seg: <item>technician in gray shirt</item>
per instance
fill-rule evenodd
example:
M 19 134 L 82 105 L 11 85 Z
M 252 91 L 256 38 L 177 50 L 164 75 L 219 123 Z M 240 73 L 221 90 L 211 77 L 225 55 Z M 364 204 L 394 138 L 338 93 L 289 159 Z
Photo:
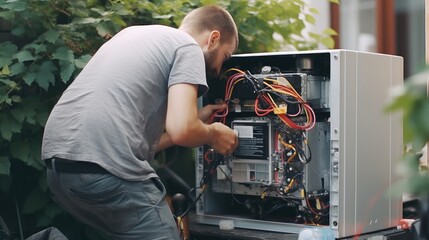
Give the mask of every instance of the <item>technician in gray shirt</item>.
M 219 74 L 223 62 L 233 54 L 238 44 L 238 33 L 233 19 L 228 12 L 218 6 L 206 6 L 195 10 L 185 17 L 179 29 L 162 26 L 135 26 L 124 29 L 103 45 L 64 93 L 52 111 L 46 124 L 42 147 L 42 159 L 46 161 L 49 187 L 57 203 L 78 219 L 102 231 L 111 239 L 178 239 L 179 235 L 171 212 L 164 199 L 165 189 L 148 161 L 153 159 L 156 152 L 173 145 L 192 147 L 208 144 L 220 154 L 230 154 L 237 145 L 237 137 L 230 128 L 220 123 L 205 124 L 214 111 L 225 108 L 227 105 L 209 105 L 199 110 L 196 99 L 207 91 L 206 74 Z

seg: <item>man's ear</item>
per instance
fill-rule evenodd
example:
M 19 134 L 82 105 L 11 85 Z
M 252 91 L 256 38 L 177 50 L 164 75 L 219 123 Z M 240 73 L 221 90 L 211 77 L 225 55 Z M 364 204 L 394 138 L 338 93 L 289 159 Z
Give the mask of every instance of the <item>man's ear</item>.
M 220 44 L 220 32 L 217 30 L 212 30 L 209 36 L 208 43 L 208 50 L 216 49 Z

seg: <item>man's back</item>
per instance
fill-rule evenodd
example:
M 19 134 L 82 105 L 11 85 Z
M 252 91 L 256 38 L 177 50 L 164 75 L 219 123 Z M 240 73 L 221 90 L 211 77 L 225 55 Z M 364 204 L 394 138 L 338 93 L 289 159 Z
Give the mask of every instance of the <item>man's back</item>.
M 164 129 L 168 87 L 173 84 L 185 82 L 206 86 L 205 79 L 204 59 L 201 49 L 192 37 L 179 30 L 163 26 L 137 26 L 124 29 L 102 46 L 75 80 L 65 92 L 53 110 L 47 123 L 43 141 L 42 158 L 46 159 L 54 156 L 71 160 L 95 162 L 119 177 L 132 180 L 144 180 L 155 176 L 154 171 L 145 160 L 151 160 L 155 153 L 153 148 Z

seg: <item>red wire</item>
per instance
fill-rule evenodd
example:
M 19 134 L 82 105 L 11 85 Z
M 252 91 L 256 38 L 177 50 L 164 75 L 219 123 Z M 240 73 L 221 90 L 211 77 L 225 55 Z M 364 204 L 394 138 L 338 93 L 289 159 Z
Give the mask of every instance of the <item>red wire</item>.
M 303 100 L 301 96 L 297 94 L 294 90 L 287 86 L 277 84 L 270 85 L 273 89 L 277 89 L 284 92 L 285 94 L 293 97 L 297 100 L 298 104 L 298 111 L 294 113 L 277 114 L 278 117 L 288 126 L 295 129 L 302 130 L 308 130 L 314 127 L 315 123 L 315 114 L 313 110 L 308 103 Z M 254 109 L 256 115 L 262 117 L 274 112 L 276 105 L 267 93 L 262 93 L 255 98 Z M 239 72 L 234 74 L 227 79 L 225 90 L 225 96 L 224 100 L 228 103 L 231 99 L 228 99 L 232 96 L 232 92 L 235 84 L 244 77 L 244 73 Z M 211 116 L 210 121 L 217 121 L 221 122 L 225 124 L 227 115 L 229 114 L 229 104 L 226 109 L 217 111 Z M 301 114 L 305 114 L 307 119 L 305 125 L 300 125 L 295 122 L 288 117 L 295 117 Z M 259 106 L 261 102 L 266 103 L 269 107 L 265 109 L 260 108 Z
M 227 81 L 225 89 L 225 95 L 224 100 L 228 103 L 230 99 L 229 98 L 232 94 L 232 90 L 237 81 L 241 79 L 244 75 L 243 73 L 235 73 L 227 79 Z M 229 105 L 223 110 L 219 110 L 213 113 L 210 119 L 210 122 L 213 122 L 217 120 L 219 122 L 226 123 L 226 117 L 229 113 Z
M 315 123 L 315 116 L 314 112 L 307 102 L 306 102 L 298 95 L 291 89 L 287 87 L 282 85 L 278 85 L 274 84 L 275 85 L 270 85 L 274 88 L 276 88 L 288 93 L 292 96 L 297 99 L 299 105 L 299 111 L 294 114 L 278 114 L 278 117 L 287 125 L 292 128 L 300 130 L 308 130 L 314 127 Z M 259 95 L 255 102 L 255 113 L 259 116 L 265 116 L 270 112 L 274 111 L 275 105 L 265 92 L 261 96 L 265 103 L 269 104 L 271 107 L 268 109 L 261 109 L 258 107 L 259 101 Z M 292 121 L 288 116 L 294 117 L 300 115 L 298 114 L 306 112 L 307 119 L 307 123 L 304 125 L 300 125 Z
M 209 150 L 205 152 L 204 156 L 204 160 L 209 163 L 213 161 L 213 159 L 210 159 L 209 156 L 209 154 L 212 152 Z

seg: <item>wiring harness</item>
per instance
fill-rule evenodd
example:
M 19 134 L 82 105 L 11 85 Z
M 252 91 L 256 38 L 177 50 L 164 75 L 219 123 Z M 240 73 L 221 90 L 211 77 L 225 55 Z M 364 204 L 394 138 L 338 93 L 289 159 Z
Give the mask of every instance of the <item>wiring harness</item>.
M 234 89 L 237 83 L 244 81 L 244 83 L 248 84 L 257 95 L 254 104 L 254 111 L 257 116 L 262 117 L 266 116 L 271 113 L 273 113 L 287 126 L 293 129 L 302 130 L 309 130 L 314 127 L 316 120 L 315 113 L 311 107 L 301 96 L 285 77 L 279 78 L 267 77 L 257 78 L 248 71 L 245 72 L 239 69 L 232 68 L 227 71 L 234 71 L 236 72 L 227 79 L 225 90 L 225 102 L 233 101 L 232 97 Z M 228 107 L 224 110 L 220 110 L 213 115 L 211 121 L 218 121 L 224 123 L 229 112 Z M 294 105 L 298 106 L 298 111 L 294 113 L 289 113 L 287 109 L 287 105 Z M 306 120 L 303 125 L 301 120 L 298 122 L 291 119 L 299 116 L 305 116 Z M 274 97 L 284 102 L 279 104 L 274 99 Z

